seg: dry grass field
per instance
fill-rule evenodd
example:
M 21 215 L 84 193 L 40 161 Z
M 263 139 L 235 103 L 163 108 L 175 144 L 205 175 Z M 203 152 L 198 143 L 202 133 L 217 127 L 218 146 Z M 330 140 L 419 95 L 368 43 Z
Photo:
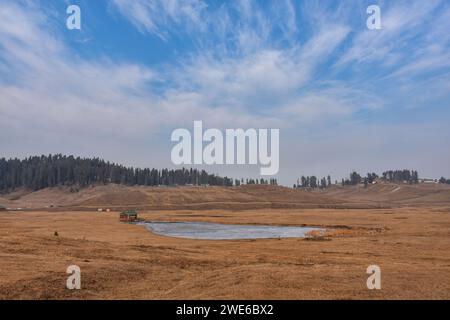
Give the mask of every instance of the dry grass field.
M 186 187 L 170 188 L 128 187 L 112 185 L 87 188 L 73 193 L 67 188 L 47 189 L 31 193 L 24 190 L 1 196 L 0 205 L 23 210 L 0 211 L 0 299 L 403 299 L 450 299 L 450 187 L 441 185 L 385 185 L 363 187 L 333 188 L 326 192 L 311 192 L 271 186 L 247 186 L 231 188 L 212 187 L 208 188 Z M 136 208 L 144 219 L 159 221 L 204 221 L 221 223 L 322 226 L 328 229 L 326 237 L 305 239 L 211 240 L 197 240 L 174 238 L 153 234 L 142 226 L 118 222 L 118 212 L 123 208 Z M 382 290 L 368 290 L 366 286 L 366 267 L 374 264 L 381 266 Z M 66 290 L 66 268 L 73 264 L 81 267 L 82 290 Z M 111 212 L 97 212 L 97 208 L 109 208 Z

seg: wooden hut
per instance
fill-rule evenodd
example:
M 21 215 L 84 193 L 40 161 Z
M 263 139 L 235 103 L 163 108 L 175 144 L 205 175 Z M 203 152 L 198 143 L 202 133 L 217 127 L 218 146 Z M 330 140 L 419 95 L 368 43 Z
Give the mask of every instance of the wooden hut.
M 138 213 L 134 210 L 128 210 L 120 213 L 120 217 L 119 217 L 121 222 L 132 222 L 137 221 L 138 217 Z

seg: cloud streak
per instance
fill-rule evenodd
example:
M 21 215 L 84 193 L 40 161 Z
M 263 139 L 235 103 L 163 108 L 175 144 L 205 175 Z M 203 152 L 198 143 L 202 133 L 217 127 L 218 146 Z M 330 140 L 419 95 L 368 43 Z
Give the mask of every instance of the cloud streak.
M 449 38 L 448 33 L 450 9 L 446 1 L 429 1 L 397 2 L 382 7 L 383 29 L 378 33 L 365 29 L 365 15 L 365 8 L 358 14 L 359 4 L 326 4 L 320 8 L 313 2 L 273 1 L 264 6 L 254 0 L 220 3 L 197 1 L 126 1 L 114 0 L 112 6 L 113 13 L 121 15 L 117 22 L 131 24 L 144 39 L 159 40 L 164 48 L 174 46 L 179 54 L 161 64 L 149 66 L 145 61 L 121 61 L 102 51 L 102 58 L 81 58 L 66 39 L 67 30 L 61 30 L 41 6 L 24 2 L 2 1 L 0 5 L 0 139 L 3 152 L 28 154 L 34 145 L 39 152 L 59 152 L 63 147 L 86 154 L 99 155 L 120 161 L 124 150 L 140 165 L 153 158 L 158 166 L 167 166 L 170 131 L 178 127 L 192 127 L 192 120 L 202 120 L 208 127 L 229 128 L 243 127 L 282 128 L 286 142 L 290 147 L 281 168 L 282 181 L 287 183 L 296 161 L 305 149 L 314 149 L 316 157 L 327 157 L 330 149 L 336 158 L 345 158 L 345 153 L 335 146 L 345 146 L 351 141 L 355 142 L 354 154 L 360 153 L 357 161 L 369 161 L 372 154 L 352 137 L 371 125 L 385 131 L 373 148 L 381 154 L 388 154 L 389 144 L 398 140 L 400 150 L 405 150 L 394 126 L 382 124 L 385 119 L 400 117 L 391 121 L 415 131 L 416 121 L 398 120 L 410 108 L 433 108 L 444 115 L 448 114 L 450 74 Z M 417 147 L 449 135 L 448 129 L 431 131 L 427 141 L 417 139 Z M 315 174 L 343 173 L 352 168 L 343 161 L 338 164 Z M 436 150 L 444 160 L 449 158 L 449 151 Z M 404 157 L 395 162 L 386 155 L 385 162 L 403 163 Z M 347 126 L 349 134 L 335 133 Z M 321 140 L 317 137 L 318 131 L 329 138 Z M 224 168 L 233 174 L 241 169 Z M 440 165 L 439 170 L 450 170 Z M 312 167 L 302 162 L 305 168 Z

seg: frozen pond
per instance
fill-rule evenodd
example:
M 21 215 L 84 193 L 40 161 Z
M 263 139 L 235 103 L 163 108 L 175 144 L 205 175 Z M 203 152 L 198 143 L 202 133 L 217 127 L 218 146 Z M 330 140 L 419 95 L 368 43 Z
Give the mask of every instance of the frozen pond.
M 255 225 L 235 225 L 211 223 L 199 222 L 144 222 L 146 228 L 152 232 L 160 235 L 183 238 L 196 239 L 224 240 L 235 239 L 249 239 L 272 238 L 304 238 L 307 232 L 315 230 L 325 230 L 320 228 L 310 227 L 273 226 Z

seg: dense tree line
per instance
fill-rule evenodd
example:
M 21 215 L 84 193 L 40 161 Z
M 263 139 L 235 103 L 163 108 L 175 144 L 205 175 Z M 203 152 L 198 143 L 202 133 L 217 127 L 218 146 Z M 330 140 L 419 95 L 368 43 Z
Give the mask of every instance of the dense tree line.
M 441 177 L 439 181 L 439 183 L 446 184 L 450 184 L 450 179 L 447 179 L 443 177 Z
M 112 183 L 128 185 L 144 185 L 148 186 L 165 185 L 206 185 L 229 186 L 233 185 L 233 179 L 210 174 L 203 170 L 181 168 L 174 170 L 164 169 L 160 170 L 147 168 L 143 169 L 123 166 L 96 158 L 84 158 L 59 155 L 35 156 L 21 160 L 0 158 L 0 191 L 8 191 L 23 187 L 34 190 L 61 185 L 77 185 L 81 187 L 99 183 L 103 184 Z
M 343 186 L 348 185 L 356 185 L 362 182 L 363 179 L 362 178 L 360 174 L 354 171 L 350 174 L 350 175 L 349 179 L 342 179 L 341 183 Z
M 419 176 L 417 171 L 404 169 L 405 170 L 390 170 L 382 173 L 383 179 L 384 181 L 393 182 L 401 182 L 418 183 L 419 181 Z
M 319 180 L 316 176 L 303 176 L 299 179 L 297 180 L 297 184 L 293 186 L 295 187 L 293 188 L 314 188 L 312 189 L 318 188 L 323 189 L 328 187 L 331 186 L 331 176 L 329 175 L 326 177 L 324 177 Z
M 256 184 L 265 185 L 278 185 L 277 180 L 278 179 L 273 178 L 269 179 L 269 180 L 261 178 L 259 179 L 255 179 L 249 178 L 251 179 L 246 179 L 245 184 L 252 185 Z M 241 184 L 244 184 L 244 181 L 245 180 L 241 179 Z
M 255 179 L 249 178 L 251 179 L 247 179 L 246 178 L 245 183 L 243 178 L 240 179 L 242 180 L 236 179 L 234 185 L 236 186 L 245 185 L 243 184 L 252 185 L 258 184 L 263 185 L 278 185 L 277 180 L 278 179 L 272 178 L 269 179 L 269 180 L 261 178 L 259 179 Z
M 418 183 L 419 179 L 418 172 L 414 170 L 409 170 L 405 169 L 403 170 L 391 170 L 383 172 L 381 180 L 385 182 L 397 182 Z M 350 179 L 342 179 L 341 183 L 343 186 L 348 185 L 357 185 L 361 183 L 367 186 L 375 181 L 380 178 L 376 173 L 369 173 L 364 177 L 363 177 L 355 171 L 350 174 Z
M 342 186 L 350 186 L 354 185 L 363 184 L 366 186 L 373 183 L 379 179 L 386 182 L 396 182 L 419 183 L 419 176 L 417 171 L 413 170 L 408 170 L 391 170 L 383 172 L 381 179 L 376 173 L 369 173 L 365 176 L 361 176 L 358 172 L 354 171 L 350 173 L 349 178 L 342 178 L 341 183 Z M 294 184 L 294 188 L 319 188 L 323 189 L 331 186 L 331 178 L 328 174 L 327 178 L 323 178 L 319 180 L 316 176 L 303 176 L 297 180 L 297 184 Z M 441 180 L 445 181 L 449 181 L 449 182 L 442 182 L 443 183 L 448 183 L 450 182 L 450 181 L 443 178 Z M 335 185 L 339 184 L 335 180 Z
M 363 177 L 358 173 L 354 171 L 350 174 L 349 179 L 342 179 L 341 184 L 342 186 L 351 185 L 357 185 L 361 183 L 365 183 L 363 184 L 366 185 L 373 183 L 377 179 L 379 178 L 377 174 L 375 173 L 369 173 L 364 177 Z

